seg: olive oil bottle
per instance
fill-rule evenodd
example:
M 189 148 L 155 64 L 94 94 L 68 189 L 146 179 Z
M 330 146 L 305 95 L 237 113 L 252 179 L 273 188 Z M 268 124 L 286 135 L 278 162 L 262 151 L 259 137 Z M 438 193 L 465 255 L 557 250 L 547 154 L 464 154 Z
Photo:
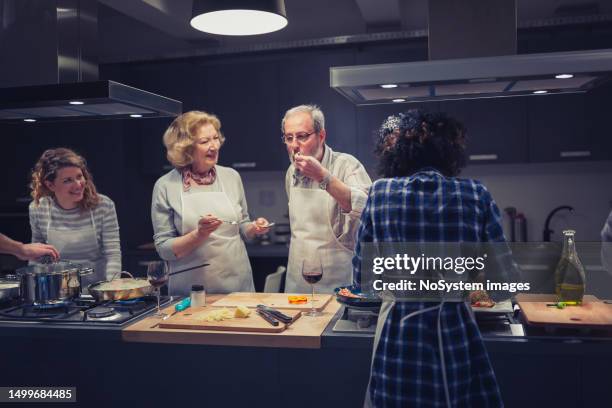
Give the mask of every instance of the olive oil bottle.
M 562 255 L 555 272 L 556 294 L 559 302 L 576 302 L 581 303 L 583 299 L 585 288 L 585 273 L 584 268 L 579 259 L 575 245 L 575 231 L 570 230 L 563 231 L 564 237 L 564 242 Z

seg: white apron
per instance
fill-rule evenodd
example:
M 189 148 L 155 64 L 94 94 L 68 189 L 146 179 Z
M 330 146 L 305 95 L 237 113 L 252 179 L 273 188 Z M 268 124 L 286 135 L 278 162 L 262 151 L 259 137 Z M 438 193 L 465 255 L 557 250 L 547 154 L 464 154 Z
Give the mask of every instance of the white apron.
M 302 263 L 304 259 L 320 259 L 323 270 L 323 277 L 316 285 L 316 291 L 320 293 L 332 293 L 334 289 L 340 286 L 346 286 L 352 284 L 352 263 L 353 251 L 346 248 L 338 241 L 332 229 L 329 213 L 329 208 L 334 205 L 333 197 L 324 190 L 300 188 L 291 186 L 289 197 L 289 208 L 291 235 L 285 290 L 288 293 L 307 293 L 311 292 L 311 287 L 303 278 L 301 274 Z
M 97 233 L 94 220 L 93 212 L 90 210 L 91 225 L 77 229 L 53 229 L 51 225 L 51 207 L 52 203 L 49 203 L 47 230 L 47 244 L 54 246 L 60 254 L 60 260 L 73 262 L 94 269 L 94 274 L 81 276 L 81 289 L 83 293 L 87 293 L 87 286 L 98 281 L 106 280 L 106 260 L 102 253 L 97 240 Z
M 170 262 L 170 272 L 181 270 L 206 263 L 210 264 L 204 268 L 199 268 L 170 277 L 169 286 L 169 295 L 189 296 L 192 284 L 202 284 L 207 293 L 254 292 L 254 286 L 251 267 L 246 249 L 239 232 L 239 225 L 231 225 L 223 222 L 201 245 L 183 258 Z M 240 221 L 238 213 L 225 192 L 222 181 L 217 172 L 217 181 L 221 188 L 222 192 L 200 192 L 191 190 L 185 193 L 181 186 L 181 205 L 182 223 L 180 231 L 182 235 L 197 229 L 199 219 L 206 214 L 211 214 L 220 219 L 231 221 Z

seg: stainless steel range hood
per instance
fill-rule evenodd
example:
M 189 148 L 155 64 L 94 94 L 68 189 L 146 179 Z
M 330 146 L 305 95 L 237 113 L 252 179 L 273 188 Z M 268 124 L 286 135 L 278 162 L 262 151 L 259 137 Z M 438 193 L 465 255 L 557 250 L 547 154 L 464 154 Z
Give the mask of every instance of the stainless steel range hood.
M 25 0 L 17 2 L 10 0 L 0 0 L 0 35 L 4 39 L 0 44 L 0 51 L 5 58 L 0 68 L 0 83 L 5 87 L 0 89 L 0 123 L 69 120 L 107 119 L 176 116 L 182 112 L 182 102 L 109 80 L 103 81 L 98 80 L 97 47 L 97 0 L 59 0 L 49 1 Z
M 330 67 L 330 86 L 357 105 L 384 104 L 403 99 L 407 102 L 442 100 L 507 97 L 534 94 L 571 93 L 584 92 L 601 83 L 609 80 L 612 74 L 612 49 L 599 50 L 517 55 L 372 65 L 340 67 Z M 556 78 L 557 75 L 573 76 L 565 79 Z M 398 85 L 392 88 L 383 88 L 382 85 Z
M 330 67 L 330 86 L 357 105 L 383 104 L 387 103 L 507 97 L 526 95 L 584 92 L 610 79 L 612 75 L 612 49 L 516 55 L 516 5 L 514 0 L 429 0 L 429 61 L 341 67 Z

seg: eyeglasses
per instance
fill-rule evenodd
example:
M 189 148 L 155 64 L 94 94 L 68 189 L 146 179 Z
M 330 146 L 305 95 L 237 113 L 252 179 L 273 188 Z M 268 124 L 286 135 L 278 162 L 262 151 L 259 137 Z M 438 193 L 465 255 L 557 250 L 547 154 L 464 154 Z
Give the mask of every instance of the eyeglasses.
M 299 133 L 294 135 L 288 134 L 286 134 L 282 136 L 281 137 L 282 142 L 286 144 L 292 144 L 294 140 L 298 140 L 296 141 L 301 144 L 306 142 L 309 138 L 312 135 L 316 133 L 316 131 L 314 131 L 310 133 Z

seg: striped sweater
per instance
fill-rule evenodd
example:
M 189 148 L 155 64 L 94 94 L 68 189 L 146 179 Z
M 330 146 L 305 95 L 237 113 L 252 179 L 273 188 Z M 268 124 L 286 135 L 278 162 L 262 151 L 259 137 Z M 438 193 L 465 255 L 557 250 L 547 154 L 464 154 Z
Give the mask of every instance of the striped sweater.
M 33 201 L 29 207 L 29 217 L 32 234 L 32 242 L 47 243 L 47 227 L 49 220 L 49 206 L 50 208 L 51 220 L 53 229 L 64 230 L 68 231 L 91 226 L 91 216 L 89 211 L 82 211 L 78 208 L 67 210 L 61 208 L 51 199 L 46 197 L 41 199 L 38 206 Z M 119 229 L 114 202 L 107 196 L 99 194 L 100 202 L 93 210 L 93 215 L 98 245 L 102 254 L 106 261 L 106 268 L 105 273 L 97 276 L 109 278 L 116 272 L 121 271 L 121 255 Z

